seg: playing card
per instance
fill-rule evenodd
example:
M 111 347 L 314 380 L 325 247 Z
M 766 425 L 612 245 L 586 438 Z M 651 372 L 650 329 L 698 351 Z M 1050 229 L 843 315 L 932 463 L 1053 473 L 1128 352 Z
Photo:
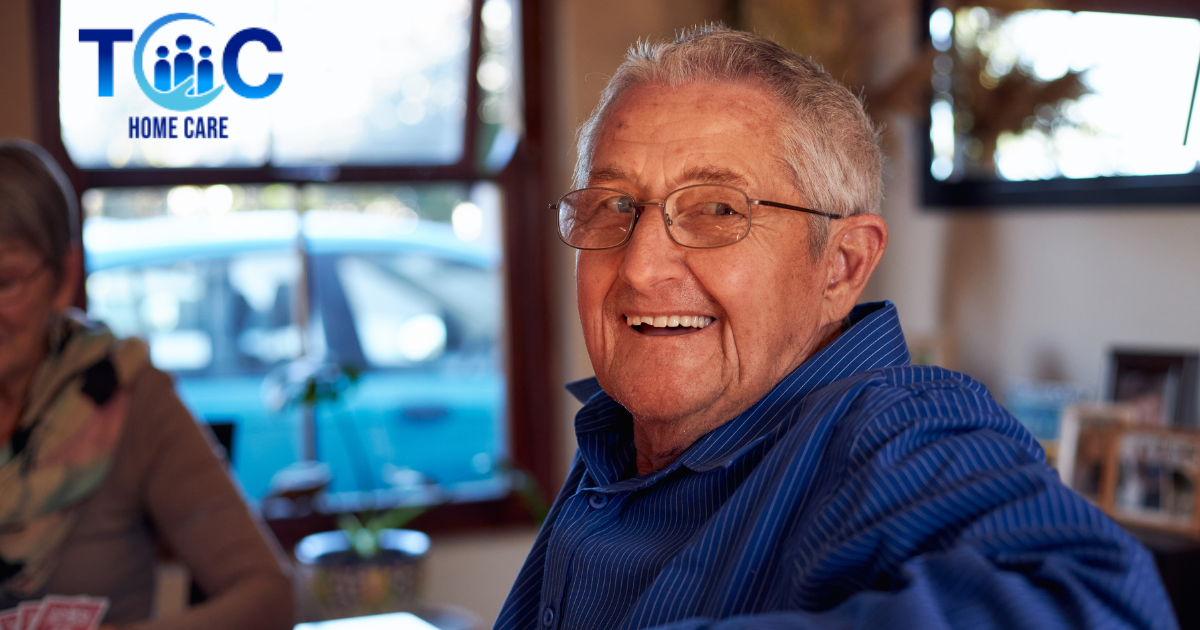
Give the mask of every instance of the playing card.
M 16 608 L 0 611 L 0 630 L 20 630 L 17 624 L 18 614 L 18 609 Z
M 17 630 L 30 630 L 32 627 L 32 622 L 34 618 L 40 610 L 42 601 L 27 601 L 22 602 L 18 605 Z
M 87 614 L 89 619 L 88 625 L 84 627 L 88 630 L 95 630 L 100 626 L 105 613 L 109 605 L 109 598 L 101 597 L 94 597 L 80 596 L 75 598 L 77 610 L 81 610 Z
M 107 599 L 99 598 L 52 596 L 42 599 L 42 604 L 31 625 L 23 630 L 96 630 L 107 606 Z

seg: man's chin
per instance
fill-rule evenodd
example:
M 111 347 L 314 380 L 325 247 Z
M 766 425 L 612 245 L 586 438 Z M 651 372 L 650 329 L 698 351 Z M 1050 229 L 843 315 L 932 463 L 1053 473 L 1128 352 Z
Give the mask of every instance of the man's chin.
M 699 388 L 696 381 L 681 383 L 676 379 L 650 378 L 636 378 L 619 378 L 607 386 L 601 383 L 607 393 L 624 406 L 638 420 L 659 423 L 676 424 L 707 413 L 720 398 L 720 388 Z

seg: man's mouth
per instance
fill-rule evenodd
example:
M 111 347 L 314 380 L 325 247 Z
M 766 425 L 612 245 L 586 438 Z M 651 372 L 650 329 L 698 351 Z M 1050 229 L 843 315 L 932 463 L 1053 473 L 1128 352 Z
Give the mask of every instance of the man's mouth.
M 713 317 L 682 315 L 655 316 L 625 315 L 626 323 L 637 332 L 649 335 L 663 336 L 668 335 L 679 335 L 697 332 L 715 321 Z

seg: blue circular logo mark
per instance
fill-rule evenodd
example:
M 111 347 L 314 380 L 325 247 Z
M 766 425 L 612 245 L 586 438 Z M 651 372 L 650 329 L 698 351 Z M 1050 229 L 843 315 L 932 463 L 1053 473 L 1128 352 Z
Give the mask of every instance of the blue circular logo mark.
M 165 25 L 180 20 L 195 20 L 214 25 L 210 21 L 198 15 L 187 13 L 175 13 L 163 17 L 155 21 L 142 33 L 136 45 L 133 57 L 134 73 L 140 88 L 153 102 L 169 110 L 182 112 L 197 109 L 206 105 L 216 98 L 223 90 L 225 86 L 219 86 L 197 95 L 188 95 L 196 90 L 198 77 L 194 69 L 184 72 L 188 76 L 172 84 L 168 79 L 169 90 L 161 91 L 147 81 L 142 64 L 143 54 L 151 36 Z M 177 42 L 181 49 L 186 51 L 191 45 L 191 40 L 186 35 L 180 37 Z M 159 58 L 165 57 L 166 47 L 161 47 L 156 51 Z M 190 53 L 187 57 L 188 66 L 193 63 Z M 156 84 L 161 78 L 156 67 Z M 157 64 L 163 64 L 166 60 L 160 60 Z M 179 65 L 177 60 L 177 75 Z

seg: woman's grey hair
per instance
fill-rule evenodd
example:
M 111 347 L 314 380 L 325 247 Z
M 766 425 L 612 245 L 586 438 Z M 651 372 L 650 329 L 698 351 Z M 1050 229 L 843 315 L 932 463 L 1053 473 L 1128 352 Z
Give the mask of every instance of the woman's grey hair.
M 767 39 L 719 25 L 706 25 L 681 32 L 673 42 L 639 42 L 632 47 L 603 92 L 599 104 L 578 131 L 578 159 L 574 175 L 577 188 L 586 187 L 596 142 L 615 104 L 626 91 L 644 83 L 672 87 L 698 81 L 713 81 L 756 84 L 775 96 L 790 114 L 779 131 L 782 158 L 794 176 L 794 183 L 810 208 L 845 216 L 863 213 L 878 213 L 882 197 L 882 161 L 878 132 L 858 98 L 810 59 L 795 54 Z M 810 248 L 814 257 L 824 249 L 829 233 L 829 218 L 810 216 Z
M 80 243 L 79 217 L 77 199 L 66 175 L 50 155 L 38 145 L 22 140 L 0 141 L 0 241 L 16 241 L 28 245 L 38 253 L 59 279 L 63 274 L 64 257 L 72 246 Z

